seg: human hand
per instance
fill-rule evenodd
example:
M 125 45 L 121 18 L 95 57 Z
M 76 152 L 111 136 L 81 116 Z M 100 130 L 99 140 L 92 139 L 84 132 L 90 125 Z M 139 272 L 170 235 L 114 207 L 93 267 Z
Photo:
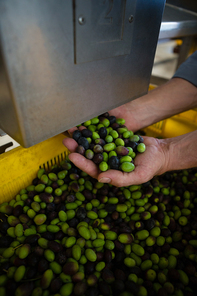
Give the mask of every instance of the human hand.
M 133 101 L 128 103 L 127 103 L 116 108 L 110 111 L 109 110 L 109 114 L 114 116 L 117 118 L 123 118 L 125 119 L 125 123 L 128 129 L 133 131 L 134 132 L 140 129 L 140 122 L 138 118 L 137 120 L 134 111 L 136 109 L 131 107 L 136 103 Z
M 135 170 L 129 173 L 124 172 L 116 170 L 109 170 L 101 173 L 97 165 L 93 163 L 93 161 L 87 159 L 83 156 L 77 153 L 73 153 L 78 145 L 74 139 L 68 138 L 64 139 L 63 144 L 72 152 L 69 155 L 69 159 L 78 167 L 92 177 L 98 179 L 99 182 L 104 183 L 109 183 L 113 185 L 118 187 L 141 184 L 146 182 L 153 178 L 155 175 L 159 175 L 165 172 L 167 167 L 168 161 L 168 144 L 165 140 L 157 139 L 150 137 L 143 137 L 146 146 L 146 150 L 143 154 L 138 154 L 135 159 Z

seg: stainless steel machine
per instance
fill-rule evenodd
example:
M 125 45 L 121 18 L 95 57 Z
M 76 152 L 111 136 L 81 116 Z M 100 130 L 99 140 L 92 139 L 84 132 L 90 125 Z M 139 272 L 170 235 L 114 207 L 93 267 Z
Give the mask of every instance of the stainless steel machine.
M 0 43 L 1 47 L 0 70 L 0 128 L 24 147 L 28 147 L 60 133 L 93 117 L 143 95 L 147 92 L 164 8 L 165 0 L 42 0 L 0 0 Z

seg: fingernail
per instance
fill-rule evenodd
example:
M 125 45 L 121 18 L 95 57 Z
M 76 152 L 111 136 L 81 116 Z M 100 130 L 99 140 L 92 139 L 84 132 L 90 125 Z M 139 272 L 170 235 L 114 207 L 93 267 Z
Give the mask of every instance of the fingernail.
M 111 181 L 111 179 L 109 178 L 102 178 L 98 181 L 101 183 L 110 183 Z

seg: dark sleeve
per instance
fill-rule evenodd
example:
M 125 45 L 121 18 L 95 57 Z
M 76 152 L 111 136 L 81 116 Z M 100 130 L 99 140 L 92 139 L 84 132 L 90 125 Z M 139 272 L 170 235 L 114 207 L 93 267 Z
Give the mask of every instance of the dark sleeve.
M 185 62 L 181 64 L 177 71 L 175 73 L 173 77 L 174 78 L 181 78 L 186 80 L 196 86 L 197 86 L 197 51 L 195 51 Z

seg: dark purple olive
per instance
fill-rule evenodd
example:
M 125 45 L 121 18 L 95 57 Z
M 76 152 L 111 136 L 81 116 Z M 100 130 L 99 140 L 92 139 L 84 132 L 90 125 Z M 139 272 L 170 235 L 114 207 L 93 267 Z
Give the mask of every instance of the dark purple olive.
M 29 282 L 25 282 L 19 285 L 16 290 L 15 295 L 20 295 L 30 296 L 33 294 L 31 294 L 34 288 L 34 282 L 32 281 L 27 281 Z M 14 295 L 15 294 L 8 294 L 10 295 Z
M 25 201 L 25 205 L 28 206 L 30 206 L 32 202 L 32 199 L 31 198 L 27 198 Z
M 39 256 L 43 256 L 44 252 L 44 249 L 42 247 L 38 246 L 36 246 L 34 250 L 35 254 Z
M 112 287 L 112 288 L 117 295 L 117 291 L 119 294 L 122 290 L 123 292 L 125 288 L 125 285 L 123 281 L 118 279 L 118 280 L 115 281 Z
M 27 260 L 25 259 L 21 259 L 18 257 L 17 256 L 14 260 L 14 264 L 17 268 L 18 267 L 22 265 L 25 265 L 26 267 L 27 263 Z
M 42 258 L 39 262 L 38 265 L 37 270 L 38 268 L 38 272 L 42 274 L 43 273 L 48 269 L 49 265 L 49 263 L 46 259 Z
M 118 198 L 119 199 L 119 203 L 123 203 L 127 200 L 126 199 L 124 195 L 119 195 Z
M 127 148 L 128 147 L 129 139 L 127 138 L 122 140 L 124 140 L 124 144 Z
M 165 289 L 161 287 L 158 291 L 157 294 L 159 296 L 168 296 L 169 295 Z
M 37 273 L 37 268 L 35 267 L 32 267 L 28 268 L 28 269 L 26 273 L 26 275 L 27 279 L 31 279 L 35 277 Z
M 61 211 L 65 211 L 66 209 L 65 204 L 61 203 L 57 205 L 54 206 L 56 206 L 56 210 L 57 212 Z M 62 200 L 62 195 L 61 198 Z M 65 199 L 64 202 L 66 199 L 65 197 Z
M 143 256 L 141 256 L 141 258 L 143 261 L 146 260 L 150 259 L 150 255 L 146 250 Z
M 71 219 L 67 222 L 71 228 L 75 228 L 79 222 L 79 220 L 75 217 L 72 219 Z M 75 230 L 76 232 L 76 229 Z
M 103 151 L 103 147 L 101 145 L 97 144 L 96 144 L 93 149 L 94 152 L 97 153 L 102 153 Z
M 190 283 L 192 288 L 196 290 L 197 284 L 197 280 L 196 276 L 192 276 L 191 278 L 190 276 Z
M 108 118 L 109 117 L 109 113 L 107 112 L 104 113 L 100 115 L 99 114 L 99 118 L 100 120 L 103 116 L 104 117 Z
M 9 247 L 13 240 L 13 238 L 8 236 L 4 236 L 0 237 L 0 248 L 5 248 Z
M 21 205 L 17 205 L 13 210 L 13 214 L 15 217 L 19 217 L 23 212 L 23 207 Z
M 170 229 L 170 231 L 174 232 L 176 228 L 176 221 L 172 218 L 170 218 L 170 224 L 168 225 L 168 229 Z
M 106 260 L 103 260 L 107 263 L 110 263 L 112 260 L 112 254 L 110 250 L 105 250 L 104 255 L 104 259 Z
M 72 275 L 71 276 L 75 274 L 78 270 L 78 263 L 76 262 L 68 262 L 64 264 L 63 268 L 63 272 L 68 275 Z
M 125 289 L 130 292 L 134 293 L 134 295 L 137 295 L 139 291 L 139 284 L 138 286 L 135 282 L 131 281 L 126 281 L 125 285 Z
M 7 232 L 7 230 L 10 226 L 8 222 L 6 221 L 2 221 L 4 222 L 0 222 L 0 231 L 2 234 L 6 234 Z M 0 237 L 0 244 L 1 246 L 1 241 L 2 237 Z
M 79 130 L 75 130 L 72 135 L 73 139 L 78 142 L 79 139 L 82 135 L 80 131 Z
M 119 213 L 116 211 L 114 211 L 111 216 L 113 220 L 117 220 L 119 217 Z
M 12 279 L 10 281 L 9 279 L 6 283 L 6 295 L 15 295 L 15 292 L 17 287 L 17 283 Z
M 51 221 L 57 217 L 58 213 L 55 211 L 51 212 L 49 212 L 47 217 L 49 221 Z
M 86 188 L 83 192 L 84 197 L 85 195 L 86 200 L 87 200 L 89 201 L 93 199 L 93 195 L 91 191 L 87 189 Z
M 114 272 L 115 279 L 118 279 L 123 281 L 124 282 L 125 281 L 127 277 L 124 271 L 121 269 L 116 268 Z
M 140 276 L 142 272 L 139 266 L 135 266 L 130 268 L 130 273 L 134 273 L 135 274 L 139 277 Z
M 115 150 L 117 154 L 117 155 L 121 156 L 125 156 L 128 155 L 129 151 L 128 148 L 127 148 L 123 146 L 118 146 L 118 148 L 117 146 Z
M 97 153 L 97 155 L 96 153 L 92 159 L 92 161 L 96 164 L 98 164 L 102 162 L 103 160 L 103 155 L 101 153 Z
M 99 287 L 99 289 L 101 293 L 101 295 L 105 295 L 103 296 L 107 295 L 110 295 L 110 287 L 106 282 L 102 281 L 100 281 L 98 285 Z
M 161 236 L 167 237 L 171 235 L 171 233 L 170 229 L 166 228 L 162 229 L 161 230 Z
M 114 124 L 116 121 L 116 117 L 114 116 L 109 116 L 108 120 L 110 121 L 110 125 Z
M 97 287 L 90 287 L 92 288 L 88 288 L 86 291 L 85 295 L 88 296 L 99 296 L 99 291 Z
M 55 211 L 56 207 L 56 206 L 53 202 L 48 204 L 47 205 L 46 207 L 47 211 L 52 212 L 50 211 Z
M 61 230 L 59 230 L 59 231 L 55 233 L 55 240 L 62 240 L 63 239 L 65 235 L 63 231 Z
M 85 291 L 86 293 L 87 288 L 87 284 L 85 282 L 79 281 L 81 282 L 77 282 L 74 287 L 74 294 L 77 296 L 84 295 Z
M 160 222 L 162 222 L 165 216 L 163 211 L 159 210 L 156 214 L 156 219 Z
M 62 251 L 57 253 L 56 257 L 56 261 L 61 265 L 65 264 L 67 259 L 66 252 L 65 250 Z
M 75 199 L 75 195 L 71 194 L 69 194 L 66 198 L 67 201 L 70 202 L 74 202 L 76 198 Z
M 106 196 L 108 195 L 109 190 L 109 186 L 105 184 L 99 191 L 99 194 Z
M 97 144 L 103 146 L 107 143 L 103 140 L 105 139 L 100 138 L 98 139 L 97 139 L 94 141 L 96 145 Z
M 38 194 L 37 193 L 36 191 L 29 191 L 28 194 L 28 199 L 33 199 L 34 196 Z
M 85 150 L 84 146 L 80 145 L 78 145 L 75 151 L 76 152 L 84 156 L 85 154 Z M 88 148 L 87 147 L 87 149 L 88 149 Z
M 127 145 L 127 147 L 131 147 L 135 153 L 137 150 L 138 143 L 137 145 L 137 143 L 133 141 L 129 141 Z
M 81 133 L 83 137 L 87 138 L 91 138 L 92 136 L 92 131 L 88 129 L 84 129 L 80 131 L 82 132 Z
M 42 201 L 42 202 L 49 203 L 53 202 L 54 198 L 52 194 L 44 192 L 42 193 L 40 193 L 39 196 Z M 51 188 L 52 186 L 52 185 L 54 182 L 51 184 Z
M 62 280 L 58 277 L 52 280 L 50 285 L 50 289 L 53 294 L 57 293 L 60 289 L 62 285 Z
M 124 249 L 124 244 L 123 244 L 117 240 L 114 241 L 115 247 L 115 249 L 119 251 L 123 251 Z
M 141 135 L 138 135 L 139 138 L 138 143 L 143 143 L 144 141 L 144 140 Z
M 94 273 L 95 269 L 95 263 L 93 262 L 88 261 L 85 265 L 85 273 L 89 275 Z
M 107 135 L 107 129 L 105 127 L 101 127 L 98 132 L 99 136 L 103 139 L 105 139 L 105 138 Z
M 169 245 L 171 244 L 166 243 L 161 247 L 162 253 L 168 253 L 168 251 L 169 251 L 171 246 Z
M 80 188 L 80 187 L 77 181 L 73 181 L 71 182 L 73 183 L 69 184 L 70 188 L 71 189 L 75 192 L 78 192 Z
M 80 207 L 77 209 L 76 216 L 81 222 L 83 219 L 85 219 L 87 213 L 85 208 L 84 207 Z
M 103 269 L 101 273 L 101 276 L 104 281 L 109 284 L 113 283 L 115 281 L 115 277 L 113 272 L 111 270 L 107 269 Z
M 115 121 L 112 125 L 111 123 L 111 127 L 116 130 L 121 126 L 117 123 Z
M 145 229 L 149 231 L 153 228 L 154 228 L 155 224 L 155 220 L 153 218 L 149 218 L 151 219 L 144 221 L 144 225 Z
M 48 248 L 54 252 L 57 253 L 62 251 L 63 247 L 61 244 L 55 241 L 49 241 L 48 244 Z
M 196 267 L 190 263 L 189 265 L 185 266 L 184 271 L 185 271 L 187 275 L 195 275 L 196 271 Z
M 43 233 L 42 232 L 42 237 L 50 241 L 53 241 L 55 238 L 55 234 L 51 232 L 47 231 Z
M 115 211 L 117 206 L 116 204 L 106 204 L 105 206 L 105 210 L 109 213 L 111 213 Z
M 119 169 L 120 161 L 118 157 L 116 156 L 111 156 L 109 159 L 108 163 L 111 169 L 115 169 L 118 170 Z
M 84 147 L 86 151 L 89 147 L 89 143 L 88 140 L 84 137 L 80 137 L 78 141 L 78 143 L 79 145 Z
M 27 262 L 28 266 L 34 267 L 37 266 L 38 263 L 40 259 L 38 255 L 37 254 L 33 252 L 33 253 L 30 254 L 27 258 Z
M 29 244 L 34 246 L 37 242 L 40 237 L 41 236 L 34 234 L 36 235 L 30 235 L 25 238 L 24 243 L 25 244 Z
M 98 252 L 96 253 L 97 257 L 97 261 L 99 262 L 102 261 L 104 257 L 104 253 L 102 252 Z
M 161 255 L 162 251 L 161 252 L 161 247 L 154 245 L 154 251 L 159 257 Z

